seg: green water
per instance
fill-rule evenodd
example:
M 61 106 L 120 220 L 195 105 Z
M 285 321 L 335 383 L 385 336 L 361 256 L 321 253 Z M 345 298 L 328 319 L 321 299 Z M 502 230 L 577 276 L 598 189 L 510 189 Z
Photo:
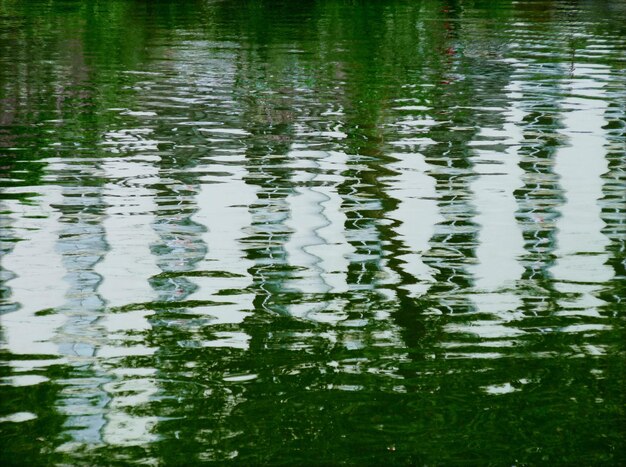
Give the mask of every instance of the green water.
M 0 0 L 0 464 L 5 465 L 342 465 L 626 465 L 626 304 L 626 1 L 337 0 L 110 1 Z

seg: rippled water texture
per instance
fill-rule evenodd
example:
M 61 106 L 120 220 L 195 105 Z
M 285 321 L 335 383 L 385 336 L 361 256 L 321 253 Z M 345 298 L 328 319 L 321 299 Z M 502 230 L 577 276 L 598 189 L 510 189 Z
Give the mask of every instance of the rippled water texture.
M 3 465 L 238 464 L 615 465 L 626 462 L 625 278 L 626 204 L 626 1 L 397 0 L 47 1 L 0 0 L 0 212 L 1 216 L 0 461 Z

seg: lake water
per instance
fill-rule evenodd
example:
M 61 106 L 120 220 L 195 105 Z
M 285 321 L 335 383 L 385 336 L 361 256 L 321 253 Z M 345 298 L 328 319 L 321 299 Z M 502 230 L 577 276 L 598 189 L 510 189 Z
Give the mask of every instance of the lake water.
M 616 465 L 626 463 L 626 1 L 424 0 L 37 1 L 1 0 L 0 7 L 0 214 L 1 218 L 0 461 L 3 465 L 189 465 L 213 462 L 222 465 L 427 465 Z

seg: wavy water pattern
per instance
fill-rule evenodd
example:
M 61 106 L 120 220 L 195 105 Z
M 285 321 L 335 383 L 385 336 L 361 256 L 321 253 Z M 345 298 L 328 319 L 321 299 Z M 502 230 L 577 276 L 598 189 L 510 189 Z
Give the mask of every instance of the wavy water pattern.
M 285 2 L 275 0 L 104 2 L 0 1 L 0 460 L 3 465 L 217 464 L 222 465 L 461 465 L 618 465 L 626 463 L 624 395 L 624 314 L 626 267 L 626 9 L 623 2 L 556 0 L 475 2 L 462 0 Z

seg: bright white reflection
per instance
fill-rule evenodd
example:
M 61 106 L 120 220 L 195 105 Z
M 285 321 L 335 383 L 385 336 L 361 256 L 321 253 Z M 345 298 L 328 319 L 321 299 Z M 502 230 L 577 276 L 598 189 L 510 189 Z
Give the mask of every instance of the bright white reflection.
M 519 109 L 519 83 L 513 82 L 508 88 L 508 100 L 513 103 L 506 115 L 507 120 L 501 130 L 483 128 L 479 136 L 497 138 L 499 143 L 504 142 L 508 148 L 504 152 L 479 149 L 474 150 L 475 171 L 479 176 L 471 183 L 471 189 L 474 195 L 473 200 L 477 213 L 475 220 L 480 226 L 476 251 L 477 261 L 467 269 L 473 274 L 475 287 L 480 290 L 493 291 L 506 287 L 513 287 L 522 274 L 524 269 L 517 259 L 525 253 L 523 236 L 515 217 L 517 205 L 513 192 L 517 188 L 522 186 L 521 176 L 523 172 L 519 166 L 518 148 L 524 138 L 520 124 L 525 114 Z
M 105 443 L 124 446 L 141 445 L 155 441 L 158 436 L 152 432 L 159 419 L 154 416 L 140 416 L 128 413 L 134 407 L 139 407 L 149 403 L 151 399 L 157 392 L 158 388 L 153 378 L 147 377 L 126 377 L 126 378 L 109 382 L 103 388 L 110 398 L 107 407 L 105 418 L 106 422 L 102 429 L 102 438 Z M 156 370 L 150 370 L 151 373 L 156 373 Z
M 6 283 L 11 291 L 10 299 L 19 305 L 19 310 L 2 315 L 3 341 L 2 347 L 14 354 L 47 354 L 54 355 L 60 353 L 55 337 L 59 329 L 66 320 L 65 315 L 54 310 L 65 303 L 68 285 L 63 279 L 66 274 L 61 255 L 57 248 L 58 235 L 62 227 L 59 221 L 61 215 L 53 206 L 62 204 L 62 195 L 60 187 L 44 186 L 40 189 L 40 195 L 30 205 L 11 201 L 8 207 L 15 217 L 13 224 L 14 234 L 23 240 L 16 243 L 14 249 L 2 259 L 4 268 L 17 276 Z
M 324 225 L 317 229 L 317 234 L 322 241 L 319 245 L 310 245 L 309 252 L 320 259 L 318 266 L 321 270 L 321 277 L 333 293 L 340 293 L 348 290 L 347 273 L 349 263 L 347 256 L 353 253 L 354 249 L 348 242 L 344 234 L 347 217 L 341 209 L 342 199 L 337 191 L 336 186 L 345 180 L 341 173 L 345 168 L 349 157 L 343 152 L 332 151 L 326 153 L 324 157 L 316 160 L 320 172 L 316 180 L 322 183 L 314 189 L 326 198 L 321 202 L 322 210 L 320 214 L 324 219 Z
M 155 218 L 154 213 L 156 209 L 152 190 L 142 185 L 157 176 L 157 168 L 151 164 L 142 160 L 135 160 L 129 157 L 122 159 L 108 159 L 102 165 L 102 170 L 107 179 L 112 181 L 105 186 L 103 193 L 103 201 L 107 204 L 106 215 L 103 224 L 109 249 L 103 260 L 96 265 L 95 270 L 104 279 L 98 289 L 100 296 L 107 301 L 109 306 L 122 306 L 130 302 L 137 303 L 150 301 L 156 299 L 156 294 L 148 281 L 150 277 L 159 273 L 154 256 L 150 250 L 150 245 L 156 242 L 158 238 L 152 227 Z
M 294 183 L 304 185 L 294 188 L 294 193 L 287 197 L 287 203 L 289 207 L 289 218 L 285 224 L 293 231 L 285 245 L 285 249 L 290 264 L 298 269 L 296 273 L 297 277 L 289 282 L 289 287 L 307 293 L 321 293 L 326 292 L 330 289 L 321 277 L 320 258 L 308 250 L 309 246 L 319 245 L 323 243 L 317 231 L 328 223 L 322 213 L 323 209 L 322 202 L 326 201 L 326 197 L 311 186 L 311 182 L 316 178 L 316 170 L 318 166 L 314 159 L 321 155 L 298 151 L 298 153 L 289 153 L 295 165 Z
M 30 412 L 17 412 L 6 416 L 0 417 L 0 423 L 4 423 L 8 422 L 15 423 L 20 423 L 36 419 L 38 416 Z
M 209 307 L 194 308 L 195 313 L 201 312 L 213 317 L 215 323 L 240 323 L 254 307 L 253 302 L 254 294 L 250 292 L 231 293 L 227 295 L 219 295 L 224 290 L 243 290 L 253 284 L 253 278 L 248 271 L 254 264 L 247 257 L 241 241 L 245 234 L 244 230 L 252 224 L 252 218 L 248 208 L 256 199 L 256 191 L 252 185 L 245 183 L 246 170 L 239 165 L 226 165 L 215 163 L 210 165 L 210 170 L 222 175 L 205 177 L 196 198 L 197 212 L 192 216 L 193 221 L 207 228 L 202 238 L 208 249 L 206 257 L 196 265 L 196 270 L 204 272 L 207 277 L 190 277 L 189 280 L 197 284 L 199 288 L 187 298 L 191 300 L 209 300 L 217 303 Z M 235 155 L 229 158 L 234 161 Z
M 448 325 L 447 330 L 454 333 L 471 334 L 485 340 L 485 344 L 491 347 L 509 347 L 511 338 L 524 333 L 506 324 L 521 317 L 516 311 L 522 304 L 519 296 L 513 291 L 524 270 L 518 259 L 525 253 L 523 236 L 515 217 L 518 206 L 513 191 L 523 185 L 521 178 L 523 172 L 519 165 L 518 149 L 524 139 L 521 124 L 525 113 L 518 107 L 522 96 L 519 91 L 521 84 L 513 80 L 507 88 L 507 101 L 512 104 L 503 115 L 506 119 L 501 129 L 482 128 L 476 143 L 484 147 L 492 140 L 497 145 L 506 144 L 507 150 L 501 151 L 475 148 L 474 153 L 475 173 L 478 175 L 470 185 L 477 214 L 474 219 L 479 226 L 476 261 L 467 268 L 473 277 L 475 292 L 468 296 L 479 314 L 493 317 L 486 320 L 474 320 L 469 323 Z
M 420 296 L 427 292 L 434 280 L 432 268 L 424 263 L 421 256 L 429 247 L 429 242 L 435 231 L 435 225 L 443 220 L 437 204 L 437 196 L 434 178 L 428 174 L 429 167 L 420 153 L 392 153 L 398 162 L 390 164 L 390 168 L 399 172 L 397 176 L 392 177 L 387 183 L 389 187 L 388 194 L 399 201 L 398 208 L 389 214 L 390 218 L 400 221 L 396 231 L 403 243 L 407 252 L 399 257 L 403 271 L 415 279 L 416 283 L 401 286 L 409 291 L 412 296 Z
M 336 191 L 336 185 L 343 180 L 339 174 L 345 166 L 348 156 L 340 152 L 306 151 L 298 150 L 289 152 L 295 171 L 293 182 L 299 185 L 287 199 L 289 207 L 290 217 L 286 224 L 293 232 L 285 246 L 290 264 L 299 268 L 298 277 L 289 283 L 289 287 L 305 293 L 342 292 L 348 289 L 346 277 L 349 262 L 346 256 L 354 251 L 344 236 L 345 215 L 341 210 L 341 198 Z
M 567 138 L 569 145 L 559 149 L 556 156 L 555 171 L 560 177 L 560 184 L 564 192 L 565 202 L 561 209 L 561 216 L 557 221 L 558 235 L 557 240 L 556 263 L 551 269 L 558 291 L 578 293 L 577 303 L 565 302 L 560 304 L 565 308 L 576 307 L 575 313 L 596 314 L 595 308 L 604 302 L 593 296 L 601 285 L 613 277 L 613 270 L 605 264 L 608 258 L 605 248 L 610 240 L 601 232 L 605 225 L 601 218 L 601 211 L 598 201 L 602 196 L 602 175 L 608 170 L 605 147 L 604 114 L 607 104 L 606 100 L 602 99 L 605 94 L 603 80 L 608 77 L 608 69 L 600 66 L 589 68 L 577 65 L 574 78 L 569 82 L 572 95 L 564 100 L 563 133 Z

